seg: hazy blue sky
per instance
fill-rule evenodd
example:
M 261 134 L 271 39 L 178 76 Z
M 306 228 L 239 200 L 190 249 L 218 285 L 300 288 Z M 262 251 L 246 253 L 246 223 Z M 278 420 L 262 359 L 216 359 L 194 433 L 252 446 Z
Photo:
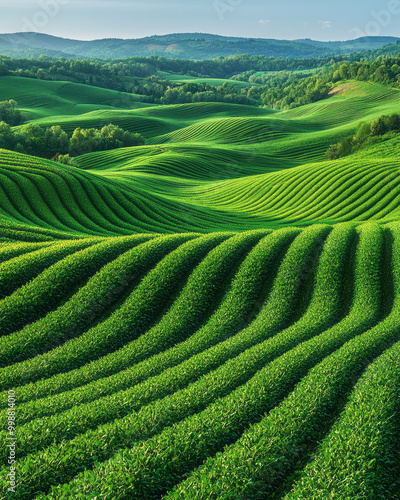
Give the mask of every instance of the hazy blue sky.
M 175 32 L 203 32 L 235 36 L 291 39 L 308 37 L 320 40 L 343 40 L 365 35 L 400 35 L 400 0 L 251 0 L 177 0 L 163 1 L 149 0 L 145 1 L 129 0 L 0 0 L 0 32 L 5 33 L 20 31 L 36 31 L 70 38 L 91 39 L 108 37 L 135 38 L 155 34 L 165 34 Z

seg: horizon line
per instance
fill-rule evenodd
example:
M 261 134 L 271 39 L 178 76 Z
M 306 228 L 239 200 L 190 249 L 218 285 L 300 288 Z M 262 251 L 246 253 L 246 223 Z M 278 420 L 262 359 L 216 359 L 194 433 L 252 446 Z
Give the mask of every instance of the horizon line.
M 134 40 L 139 40 L 147 38 L 168 36 L 173 35 L 204 35 L 215 36 L 223 38 L 236 38 L 246 40 L 271 40 L 293 42 L 300 40 L 309 40 L 315 42 L 326 43 L 345 42 L 366 39 L 374 39 L 389 38 L 400 39 L 400 36 L 392 35 L 367 36 L 345 39 L 347 40 L 321 40 L 313 39 L 308 37 L 291 39 L 287 38 L 274 38 L 252 37 L 246 37 L 234 35 L 220 35 L 215 33 L 199 32 L 176 32 L 160 34 L 155 34 L 138 37 L 127 38 L 117 37 L 103 37 L 91 39 L 86 39 L 70 38 L 66 36 L 56 35 L 50 33 L 21 31 L 19 32 L 0 33 L 0 36 L 7 35 L 41 35 L 80 42 L 92 42 L 104 40 L 121 40 L 125 41 Z

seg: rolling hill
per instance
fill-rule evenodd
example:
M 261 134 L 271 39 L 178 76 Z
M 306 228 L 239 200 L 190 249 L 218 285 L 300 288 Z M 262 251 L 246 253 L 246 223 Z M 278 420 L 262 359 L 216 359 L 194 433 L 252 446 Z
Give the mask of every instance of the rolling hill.
M 5 421 L 15 403 L 18 489 L 10 494 L 6 478 L 9 468 L 7 447 L 1 448 L 1 498 L 74 499 L 301 499 L 354 498 L 373 499 L 400 499 L 399 439 L 400 333 L 400 135 L 333 162 L 324 158 L 329 145 L 355 132 L 358 123 L 400 111 L 399 91 L 382 85 L 352 81 L 339 82 L 328 99 L 285 111 L 223 103 L 200 103 L 142 107 L 133 96 L 76 84 L 1 77 L 1 96 L 17 99 L 32 123 L 61 126 L 70 132 L 76 127 L 98 127 L 111 122 L 146 136 L 146 145 L 79 155 L 79 168 L 0 149 L 0 414 Z M 0 433 L 7 440 L 7 426 Z
M 34 32 L 23 32 L 11 34 L 0 34 L 0 53 L 14 57 L 29 56 L 37 57 L 42 54 L 58 57 L 105 58 L 122 58 L 136 56 L 164 56 L 169 58 L 206 59 L 237 54 L 263 55 L 277 57 L 303 58 L 312 57 L 324 57 L 337 54 L 357 52 L 376 49 L 392 44 L 396 44 L 400 38 L 379 36 L 373 37 L 366 37 L 340 42 L 321 42 L 308 39 L 294 40 L 283 40 L 256 38 L 227 37 L 218 35 L 199 33 L 179 33 L 160 36 L 156 35 L 137 39 L 104 39 L 89 41 L 72 40 Z
M 222 103 L 200 103 L 166 106 L 137 107 L 133 96 L 129 102 L 133 109 L 119 109 L 112 106 L 114 97 L 117 103 L 125 94 L 87 88 L 87 96 L 82 92 L 81 104 L 74 104 L 70 97 L 82 85 L 32 81 L 43 93 L 38 91 L 30 103 L 22 99 L 25 112 L 36 118 L 31 122 L 47 125 L 59 124 L 69 133 L 77 127 L 100 127 L 111 122 L 146 136 L 147 144 L 142 146 L 88 154 L 78 158 L 80 169 L 5 151 L 1 153 L 0 188 L 4 194 L 0 200 L 4 223 L 38 227 L 43 230 L 83 236 L 87 232 L 95 236 L 127 234 L 133 231 L 162 232 L 237 230 L 278 227 L 284 225 L 377 220 L 386 222 L 398 219 L 398 140 L 394 138 L 384 145 L 389 154 L 382 155 L 382 146 L 375 146 L 350 157 L 326 162 L 324 154 L 329 145 L 354 130 L 361 119 L 369 120 L 388 112 L 400 112 L 399 91 L 377 84 L 354 82 L 339 84 L 329 99 L 288 111 L 279 111 Z M 23 97 L 24 79 L 3 77 L 3 85 L 13 85 L 19 97 Z M 48 102 L 63 114 L 67 108 L 70 114 L 52 115 L 43 113 Z M 87 112 L 84 106 L 95 108 L 103 98 L 103 108 Z

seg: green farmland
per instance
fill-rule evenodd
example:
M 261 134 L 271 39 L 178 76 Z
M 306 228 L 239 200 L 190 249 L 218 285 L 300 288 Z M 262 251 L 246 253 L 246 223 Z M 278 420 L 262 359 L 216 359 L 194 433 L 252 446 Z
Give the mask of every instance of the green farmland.
M 16 492 L 8 491 L 9 448 L 2 446 L 0 499 L 257 500 L 400 499 L 400 133 L 340 159 L 326 160 L 328 146 L 356 133 L 358 124 L 400 111 L 400 90 L 373 82 L 340 81 L 327 99 L 282 111 L 262 107 L 213 102 L 166 105 L 143 103 L 136 95 L 77 84 L 5 76 L 0 78 L 0 100 L 15 99 L 28 122 L 45 126 L 60 125 L 66 132 L 111 124 L 145 136 L 146 145 L 78 155 L 76 167 L 3 149 L 0 153 L 0 435 L 7 441 L 8 397 L 15 397 Z M 182 83 L 193 79 L 178 74 Z

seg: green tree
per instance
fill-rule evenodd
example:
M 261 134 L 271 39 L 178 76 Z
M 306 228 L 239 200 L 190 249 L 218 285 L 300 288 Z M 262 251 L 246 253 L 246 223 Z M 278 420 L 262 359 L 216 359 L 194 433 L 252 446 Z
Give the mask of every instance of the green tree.
M 79 165 L 76 159 L 77 158 L 70 157 L 69 153 L 65 155 L 56 155 L 54 158 L 55 161 L 62 164 L 77 167 L 79 167 Z
M 387 131 L 387 127 L 385 123 L 385 119 L 383 117 L 379 117 L 372 122 L 370 127 L 371 133 L 373 136 L 384 135 Z
M 31 154 L 35 154 L 39 156 L 46 156 L 46 139 L 45 137 L 46 129 L 37 124 L 31 123 L 24 125 L 20 128 L 19 133 L 20 136 L 24 136 L 26 145 L 27 153 Z
M 12 126 L 18 125 L 22 123 L 22 117 L 20 112 L 17 108 L 17 102 L 14 100 L 4 101 L 0 102 L 0 120 L 5 122 Z
M 390 132 L 391 131 L 399 131 L 400 129 L 400 116 L 397 114 L 392 114 L 389 118 L 388 123 Z
M 356 137 L 357 140 L 362 141 L 366 139 L 371 133 L 371 126 L 367 123 L 363 122 L 358 125 L 355 137 Z
M 61 127 L 57 125 L 46 129 L 45 135 L 45 139 L 46 147 L 48 151 L 49 155 L 57 153 L 67 153 L 69 148 L 69 138 L 65 131 Z
M 14 137 L 13 132 L 9 124 L 1 120 L 0 125 L 0 148 L 5 149 L 13 149 L 14 145 Z

